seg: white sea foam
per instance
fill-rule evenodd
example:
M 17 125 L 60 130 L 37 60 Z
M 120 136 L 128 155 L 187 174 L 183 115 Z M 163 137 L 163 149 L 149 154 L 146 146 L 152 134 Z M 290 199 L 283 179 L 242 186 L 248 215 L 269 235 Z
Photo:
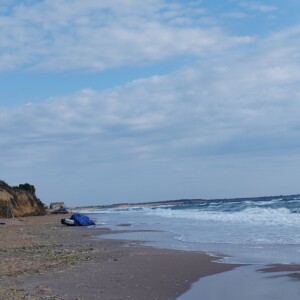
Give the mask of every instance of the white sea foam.
M 126 238 L 138 239 L 135 233 L 140 230 L 154 230 L 152 234 L 143 232 L 143 239 L 155 242 L 163 247 L 174 247 L 180 249 L 189 250 L 213 251 L 239 257 L 238 261 L 256 261 L 281 262 L 288 261 L 292 262 L 299 261 L 300 229 L 300 213 L 291 213 L 300 209 L 299 199 L 292 199 L 287 202 L 277 199 L 269 201 L 216 201 L 204 206 L 176 206 L 146 207 L 99 210 L 87 210 L 96 221 L 99 226 L 109 227 L 113 229 L 120 229 L 119 224 L 126 223 L 133 224 L 126 229 L 131 232 Z M 156 232 L 164 230 L 163 238 L 156 238 Z M 148 234 L 149 239 L 145 238 Z
M 295 214 L 291 213 L 288 209 L 284 208 L 273 209 L 271 208 L 261 208 L 255 207 L 253 208 L 248 208 L 242 211 L 236 212 L 213 211 L 193 210 L 169 210 L 163 209 L 149 210 L 145 213 L 149 215 L 159 216 L 159 217 L 176 219 L 176 218 L 193 220 L 212 221 L 221 221 L 225 223 L 228 222 L 238 224 L 244 224 L 246 223 L 256 225 L 274 225 L 295 226 L 300 228 L 300 214 Z

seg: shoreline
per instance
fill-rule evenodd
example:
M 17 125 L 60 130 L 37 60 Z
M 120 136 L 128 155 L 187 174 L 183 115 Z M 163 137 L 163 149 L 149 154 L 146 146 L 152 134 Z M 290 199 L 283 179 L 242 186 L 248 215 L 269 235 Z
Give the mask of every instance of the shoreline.
M 98 236 L 115 232 L 109 229 L 103 228 L 69 227 L 61 224 L 60 220 L 66 215 L 48 215 L 44 216 L 0 220 L 7 224 L 0 226 L 0 299 L 40 299 L 44 298 L 53 299 L 144 299 L 175 299 L 189 290 L 194 283 L 207 276 L 218 274 L 238 268 L 240 265 L 215 262 L 216 258 L 203 252 L 197 252 L 165 249 L 150 247 L 136 241 L 103 239 Z M 296 264 L 289 264 L 285 265 L 276 264 L 272 265 L 263 265 L 256 271 L 269 273 L 275 276 L 283 271 L 289 272 L 285 276 L 295 279 L 299 279 L 300 266 Z
M 204 253 L 162 249 L 158 249 L 145 246 L 140 243 L 123 240 L 109 240 L 97 238 L 98 235 L 113 232 L 109 229 L 99 228 L 70 227 L 60 224 L 61 215 L 45 215 L 47 216 L 29 217 L 16 219 L 0 220 L 6 223 L 0 227 L 0 250 L 1 254 L 0 267 L 0 298 L 7 299 L 40 299 L 44 297 L 52 299 L 158 299 L 175 299 L 190 288 L 192 283 L 203 277 L 227 271 L 239 266 L 214 262 L 215 258 Z

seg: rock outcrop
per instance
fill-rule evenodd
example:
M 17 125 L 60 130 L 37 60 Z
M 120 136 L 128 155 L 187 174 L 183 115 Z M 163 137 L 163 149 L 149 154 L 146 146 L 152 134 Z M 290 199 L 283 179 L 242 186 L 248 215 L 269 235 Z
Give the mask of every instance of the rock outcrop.
M 20 217 L 38 215 L 42 215 L 46 213 L 45 207 L 43 203 L 36 197 L 35 190 L 34 186 L 27 183 L 12 187 L 3 181 L 0 180 L 0 217 Z

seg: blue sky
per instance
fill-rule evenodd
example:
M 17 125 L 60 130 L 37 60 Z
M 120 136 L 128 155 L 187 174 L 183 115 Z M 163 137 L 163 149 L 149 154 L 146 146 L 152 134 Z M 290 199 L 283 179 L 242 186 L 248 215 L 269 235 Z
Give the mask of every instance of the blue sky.
M 76 0 L 21 1 L 5 0 L 0 5 L 0 166 L 2 179 L 13 185 L 28 182 L 35 185 L 39 196 L 43 202 L 65 201 L 68 206 L 150 201 L 186 198 L 218 198 L 300 193 L 298 180 L 300 173 L 300 92 L 299 88 L 300 42 L 299 2 L 292 0 L 283 1 L 197 0 L 193 1 L 165 0 L 82 1 Z

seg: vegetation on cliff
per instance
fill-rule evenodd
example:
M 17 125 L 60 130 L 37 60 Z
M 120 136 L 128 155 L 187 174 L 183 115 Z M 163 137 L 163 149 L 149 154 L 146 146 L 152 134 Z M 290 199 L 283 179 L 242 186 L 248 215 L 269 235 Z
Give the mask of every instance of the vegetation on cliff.
M 45 206 L 41 201 L 36 195 L 34 186 L 29 184 L 30 183 L 21 184 L 18 186 L 10 186 L 5 182 L 0 179 L 0 216 L 5 217 L 20 217 L 36 215 L 42 215 L 46 213 Z

